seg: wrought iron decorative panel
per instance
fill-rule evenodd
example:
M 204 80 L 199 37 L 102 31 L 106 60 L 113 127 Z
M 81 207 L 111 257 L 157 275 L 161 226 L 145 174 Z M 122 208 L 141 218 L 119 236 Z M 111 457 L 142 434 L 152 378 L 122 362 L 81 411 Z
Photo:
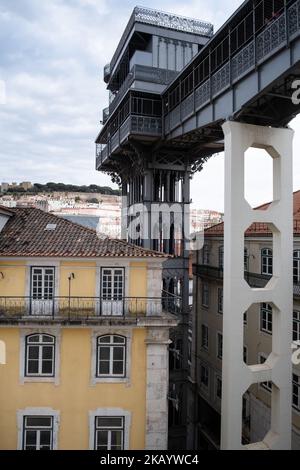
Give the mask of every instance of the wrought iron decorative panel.
M 234 80 L 241 76 L 255 65 L 255 56 L 254 41 L 251 41 L 248 45 L 244 47 L 241 51 L 232 58 L 232 80 Z

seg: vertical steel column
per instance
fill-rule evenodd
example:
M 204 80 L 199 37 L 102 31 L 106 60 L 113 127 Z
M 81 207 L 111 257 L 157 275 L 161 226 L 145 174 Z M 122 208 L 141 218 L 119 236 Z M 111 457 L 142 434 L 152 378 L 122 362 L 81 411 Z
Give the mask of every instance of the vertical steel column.
M 292 148 L 293 131 L 289 129 L 277 129 L 231 122 L 226 122 L 223 126 L 225 137 L 225 232 L 224 297 L 222 418 L 221 449 L 241 449 L 242 419 L 242 397 L 251 385 L 271 380 L 273 384 L 272 397 L 271 428 L 263 442 L 246 446 L 249 449 L 291 449 L 291 387 L 292 367 L 291 358 L 293 291 L 292 278 L 293 222 Z M 274 262 L 273 277 L 264 289 L 251 289 L 244 279 L 244 232 L 254 222 L 268 223 L 273 233 L 273 252 Z M 272 353 L 264 364 L 248 366 L 243 362 L 243 313 L 253 304 L 262 302 L 270 303 L 273 308 L 273 346 Z M 249 147 L 264 148 L 273 159 L 273 202 L 267 211 L 253 210 L 244 199 L 244 154 Z

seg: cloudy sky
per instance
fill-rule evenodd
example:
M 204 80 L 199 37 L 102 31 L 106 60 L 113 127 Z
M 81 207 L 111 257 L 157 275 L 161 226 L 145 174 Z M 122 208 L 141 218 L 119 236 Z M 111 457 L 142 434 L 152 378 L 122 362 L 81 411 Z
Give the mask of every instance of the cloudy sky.
M 6 104 L 0 104 L 0 181 L 61 182 L 79 184 L 111 184 L 108 177 L 95 171 L 94 140 L 99 130 L 102 109 L 107 106 L 108 97 L 103 80 L 103 67 L 111 58 L 136 2 L 131 0 L 0 0 L 0 80 L 4 81 L 6 90 Z M 241 0 L 185 0 L 139 0 L 137 4 L 211 21 L 217 29 L 242 2 Z M 192 186 L 192 197 L 199 207 L 223 210 L 223 155 L 217 155 L 208 162 L 203 172 L 195 177 Z M 261 171 L 252 172 L 252 199 L 254 205 L 271 198 L 264 178 L 269 164 L 266 160 Z M 300 189 L 300 164 L 295 151 L 295 189 Z M 300 122 L 297 118 L 292 124 L 296 131 L 295 150 L 299 147 L 300 139 Z M 251 159 L 253 164 L 262 160 L 258 154 Z

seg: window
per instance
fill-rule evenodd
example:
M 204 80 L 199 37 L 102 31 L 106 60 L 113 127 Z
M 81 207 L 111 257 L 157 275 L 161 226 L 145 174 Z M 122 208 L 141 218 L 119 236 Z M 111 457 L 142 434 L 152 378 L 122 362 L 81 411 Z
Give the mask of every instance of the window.
M 190 328 L 188 331 L 188 362 L 190 366 L 192 362 L 192 331 Z
M 221 360 L 222 360 L 223 354 L 223 337 L 221 333 L 217 333 L 217 358 Z
M 124 312 L 124 307 L 123 303 L 124 297 L 124 269 L 122 268 L 114 269 L 106 268 L 102 269 L 101 280 L 101 295 L 102 299 L 101 304 L 101 314 L 105 316 L 122 316 Z
M 300 312 L 298 311 L 294 311 L 293 314 L 293 341 L 300 341 Z
M 31 270 L 30 307 L 30 311 L 31 315 L 44 316 L 52 315 L 54 312 L 55 279 L 55 267 L 32 267 Z
M 125 377 L 126 371 L 125 363 L 126 351 L 126 338 L 121 336 L 113 335 L 108 335 L 106 336 L 102 336 L 97 338 L 97 377 Z
M 205 265 L 209 265 L 210 263 L 210 250 L 208 245 L 204 245 L 203 250 L 203 264 Z
M 37 377 L 42 376 L 49 377 L 53 377 L 55 373 L 55 338 L 52 336 L 44 334 L 32 334 L 34 335 L 27 336 L 25 342 L 26 353 L 25 362 L 25 376 L 30 377 Z
M 266 381 L 268 382 L 262 382 L 260 385 L 263 389 L 269 392 L 272 392 L 272 382 L 270 381 Z M 260 354 L 259 357 L 259 362 L 260 364 L 264 364 L 266 362 L 267 356 L 264 354 Z
M 265 275 L 272 275 L 273 273 L 273 254 L 272 249 L 266 248 L 261 250 L 261 273 Z
M 53 416 L 24 416 L 23 427 L 23 443 L 22 450 L 53 450 Z
M 170 370 L 180 370 L 182 367 L 182 339 L 177 339 L 170 345 L 169 352 L 169 366 Z
M 225 247 L 221 246 L 219 248 L 219 269 L 223 270 L 224 264 L 224 248 Z
M 243 359 L 246 365 L 248 362 L 248 350 L 247 346 L 244 346 L 243 349 Z
M 218 313 L 223 314 L 223 288 L 218 288 Z
M 209 343 L 208 332 L 208 327 L 206 325 L 202 325 L 202 333 L 201 342 L 202 348 L 206 349 L 207 351 Z
M 244 250 L 244 271 L 247 272 L 249 271 L 249 259 L 248 250 L 246 247 Z
M 95 450 L 124 450 L 124 417 L 95 417 Z
M 216 397 L 219 399 L 223 398 L 222 397 L 222 379 L 218 376 L 216 376 Z
M 293 385 L 292 390 L 292 405 L 295 410 L 300 411 L 300 376 L 296 375 L 298 374 L 293 373 L 292 384 Z
M 49 267 L 33 267 L 31 271 L 31 294 L 32 300 L 52 300 L 54 295 L 54 286 L 55 268 Z
M 208 388 L 209 382 L 209 369 L 207 367 L 203 366 L 201 366 L 200 372 L 200 376 L 201 384 L 202 384 L 207 388 Z
M 209 305 L 209 285 L 205 283 L 203 283 L 202 286 L 202 304 L 204 307 L 208 307 Z
M 248 312 L 247 311 L 245 312 L 244 313 L 243 317 L 244 325 L 247 326 L 248 320 Z
M 293 280 L 294 284 L 299 284 L 300 282 L 300 250 L 296 250 L 293 254 Z
M 264 333 L 272 334 L 272 308 L 270 304 L 263 303 L 261 304 L 260 321 L 260 327 L 261 331 L 266 332 Z

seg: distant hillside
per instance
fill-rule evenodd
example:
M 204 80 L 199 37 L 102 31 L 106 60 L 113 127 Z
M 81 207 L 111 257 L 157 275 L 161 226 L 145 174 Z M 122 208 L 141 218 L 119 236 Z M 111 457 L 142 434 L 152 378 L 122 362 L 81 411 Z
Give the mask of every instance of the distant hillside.
M 11 194 L 18 193 L 36 194 L 41 193 L 63 192 L 76 193 L 95 193 L 99 194 L 108 195 L 118 196 L 121 194 L 119 189 L 116 190 L 109 187 L 104 187 L 96 185 L 82 186 L 61 183 L 57 183 L 49 182 L 50 183 L 43 184 L 35 183 L 31 188 L 26 190 L 20 187 L 15 188 L 9 188 L 6 192 Z

